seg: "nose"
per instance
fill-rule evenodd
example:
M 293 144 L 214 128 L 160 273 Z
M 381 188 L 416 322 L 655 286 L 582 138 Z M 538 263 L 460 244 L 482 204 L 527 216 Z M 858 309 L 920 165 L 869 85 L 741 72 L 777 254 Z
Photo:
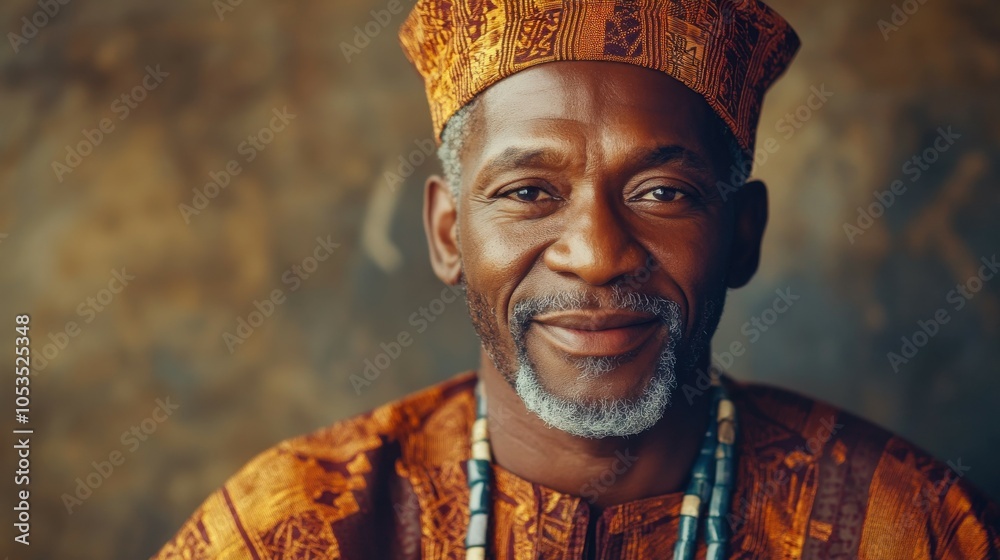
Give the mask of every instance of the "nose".
M 549 269 L 556 272 L 575 275 L 589 285 L 600 286 L 612 282 L 619 278 L 636 273 L 646 263 L 647 253 L 633 236 L 627 222 L 614 206 L 614 202 L 595 196 L 577 197 L 569 203 L 577 205 L 567 215 L 558 239 L 547 248 L 544 254 L 544 262 Z

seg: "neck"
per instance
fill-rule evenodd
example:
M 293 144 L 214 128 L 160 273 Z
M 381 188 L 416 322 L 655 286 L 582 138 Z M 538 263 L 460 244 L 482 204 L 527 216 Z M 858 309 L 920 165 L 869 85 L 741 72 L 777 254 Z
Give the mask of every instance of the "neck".
M 689 403 L 680 388 L 674 393 L 671 404 L 660 421 L 647 431 L 633 436 L 596 439 L 581 438 L 549 427 L 533 413 L 527 410 L 520 398 L 482 351 L 479 375 L 486 389 L 490 438 L 494 462 L 519 477 L 563 493 L 582 497 L 597 509 L 662 494 L 683 491 L 707 425 L 709 398 L 695 398 Z

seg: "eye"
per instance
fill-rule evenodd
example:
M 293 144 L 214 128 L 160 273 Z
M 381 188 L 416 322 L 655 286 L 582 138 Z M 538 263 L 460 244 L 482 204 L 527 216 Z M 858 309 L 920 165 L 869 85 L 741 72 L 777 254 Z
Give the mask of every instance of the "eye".
M 689 196 L 683 191 L 676 188 L 664 186 L 660 186 L 652 189 L 644 193 L 638 200 L 652 200 L 664 202 L 672 202 L 681 200 Z
M 525 186 L 521 187 L 515 188 L 503 194 L 502 197 L 515 199 L 522 202 L 536 202 L 540 200 L 552 199 L 552 197 L 539 187 L 529 186 Z

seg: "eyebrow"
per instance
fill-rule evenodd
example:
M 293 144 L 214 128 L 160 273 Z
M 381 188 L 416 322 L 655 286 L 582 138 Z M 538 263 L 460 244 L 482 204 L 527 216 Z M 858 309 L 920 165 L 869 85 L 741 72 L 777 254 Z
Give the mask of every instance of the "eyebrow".
M 661 145 L 645 150 L 641 150 L 626 159 L 625 169 L 635 171 L 673 165 L 701 175 L 711 175 L 711 167 L 707 161 L 697 153 L 683 146 L 677 145 Z M 556 168 L 565 166 L 567 157 L 557 151 L 546 148 L 523 148 L 512 145 L 487 162 L 479 171 L 478 176 L 491 176 L 510 170 L 526 168 Z
M 490 160 L 482 167 L 479 174 L 488 176 L 497 174 L 509 170 L 529 167 L 533 168 L 552 167 L 562 167 L 565 163 L 565 157 L 549 149 L 528 149 L 512 146 L 504 149 L 501 153 Z
M 697 153 L 680 145 L 664 145 L 655 147 L 630 158 L 630 169 L 647 169 L 670 165 L 677 165 L 688 170 L 701 174 L 711 174 L 711 167 L 707 161 Z

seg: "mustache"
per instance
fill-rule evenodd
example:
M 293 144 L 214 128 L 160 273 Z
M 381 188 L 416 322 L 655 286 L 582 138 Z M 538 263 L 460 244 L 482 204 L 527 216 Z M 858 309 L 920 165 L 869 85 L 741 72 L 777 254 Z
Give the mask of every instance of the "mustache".
M 536 316 L 549 312 L 576 310 L 599 310 L 604 309 L 637 312 L 656 316 L 663 322 L 670 325 L 679 319 L 679 304 L 668 298 L 625 289 L 614 285 L 610 294 L 605 296 L 586 291 L 562 292 L 529 298 L 519 301 L 514 306 L 509 324 L 510 330 L 516 340 L 520 339 Z

